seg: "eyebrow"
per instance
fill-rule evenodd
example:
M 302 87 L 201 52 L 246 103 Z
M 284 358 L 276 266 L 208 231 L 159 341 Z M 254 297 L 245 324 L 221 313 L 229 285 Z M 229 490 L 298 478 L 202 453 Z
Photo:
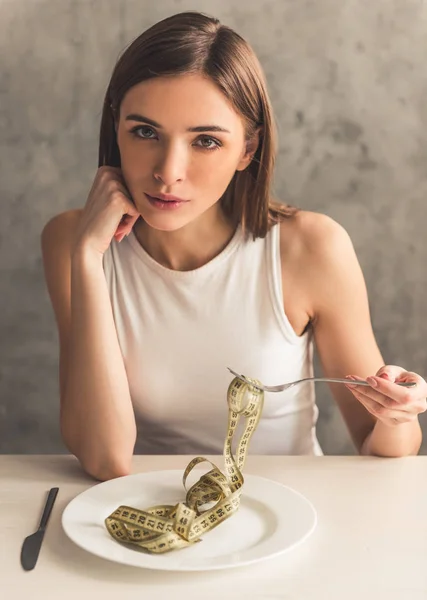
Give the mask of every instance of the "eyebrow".
M 220 126 L 216 125 L 200 125 L 202 126 L 191 127 L 186 130 L 189 132 L 219 132 L 230 133 L 230 131 Z M 133 113 L 126 116 L 125 121 L 134 121 L 146 123 L 160 129 L 163 127 L 160 124 L 153 120 L 138 114 Z

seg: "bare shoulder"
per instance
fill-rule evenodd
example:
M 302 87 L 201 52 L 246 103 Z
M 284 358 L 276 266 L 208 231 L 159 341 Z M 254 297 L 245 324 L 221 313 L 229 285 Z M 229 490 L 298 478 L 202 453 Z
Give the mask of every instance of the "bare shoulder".
M 294 273 L 300 287 L 305 289 L 308 285 L 311 293 L 314 285 L 316 294 L 324 285 L 333 284 L 333 279 L 347 278 L 360 275 L 360 267 L 351 238 L 345 228 L 329 216 L 323 214 L 307 211 L 300 211 L 294 217 L 285 220 L 281 223 L 280 248 L 282 266 L 289 272 Z
M 332 260 L 339 259 L 342 253 L 352 252 L 353 246 L 350 237 L 344 227 L 330 217 L 324 214 L 301 210 L 292 217 L 283 221 L 280 225 L 281 229 L 281 259 L 291 259 L 295 261 L 298 268 L 302 266 L 301 260 L 306 268 L 314 259 L 319 265 L 319 260 Z
M 68 245 L 73 239 L 82 213 L 82 209 L 75 209 L 62 212 L 51 218 L 45 225 L 42 231 L 41 239 L 43 250 L 48 250 L 56 248 L 59 244 L 61 246 Z
M 342 288 L 353 289 L 355 284 L 364 287 L 363 276 L 350 237 L 344 227 L 327 215 L 301 210 L 289 219 L 285 219 L 280 225 L 280 249 L 285 309 L 292 324 L 297 332 L 302 331 L 307 320 L 313 322 L 321 309 L 326 306 L 330 307 L 334 304 L 331 295 L 344 293 Z M 285 294 L 290 288 L 293 294 Z

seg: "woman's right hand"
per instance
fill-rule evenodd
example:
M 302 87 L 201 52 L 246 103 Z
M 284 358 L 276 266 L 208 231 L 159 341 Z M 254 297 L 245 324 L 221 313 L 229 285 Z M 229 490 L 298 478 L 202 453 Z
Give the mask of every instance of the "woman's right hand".
M 124 236 L 129 234 L 140 215 L 135 206 L 126 185 L 120 167 L 101 166 L 98 169 L 77 229 L 73 252 L 84 249 L 103 255 L 110 245 L 113 238 L 120 242 Z

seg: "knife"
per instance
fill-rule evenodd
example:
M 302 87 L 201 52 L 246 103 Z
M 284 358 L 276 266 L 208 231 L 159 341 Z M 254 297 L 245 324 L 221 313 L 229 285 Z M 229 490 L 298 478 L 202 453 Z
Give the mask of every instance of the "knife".
M 32 570 L 36 565 L 42 543 L 49 518 L 58 493 L 59 488 L 58 487 L 50 489 L 38 530 L 36 532 L 25 538 L 21 551 L 21 564 L 25 571 Z

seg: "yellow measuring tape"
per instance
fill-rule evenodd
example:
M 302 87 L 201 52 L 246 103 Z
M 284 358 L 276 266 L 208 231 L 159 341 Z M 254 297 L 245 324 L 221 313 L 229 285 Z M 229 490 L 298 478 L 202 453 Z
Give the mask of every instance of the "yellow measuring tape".
M 200 537 L 230 517 L 238 510 L 244 481 L 242 473 L 250 441 L 259 421 L 262 411 L 265 393 L 256 387 L 259 381 L 251 379 L 252 386 L 235 377 L 227 389 L 227 400 L 229 409 L 228 422 L 228 430 L 224 446 L 224 474 L 215 464 L 203 457 L 195 457 L 187 466 L 183 475 L 183 483 L 186 494 L 185 502 L 181 502 L 175 505 L 157 505 L 143 510 L 121 505 L 104 521 L 110 534 L 119 542 L 136 545 L 152 553 L 162 553 L 183 548 L 201 541 Z M 195 466 L 205 461 L 210 463 L 214 468 L 205 474 L 187 491 L 186 480 Z M 235 459 L 232 450 L 232 442 L 240 417 L 246 417 L 244 430 L 238 443 Z

